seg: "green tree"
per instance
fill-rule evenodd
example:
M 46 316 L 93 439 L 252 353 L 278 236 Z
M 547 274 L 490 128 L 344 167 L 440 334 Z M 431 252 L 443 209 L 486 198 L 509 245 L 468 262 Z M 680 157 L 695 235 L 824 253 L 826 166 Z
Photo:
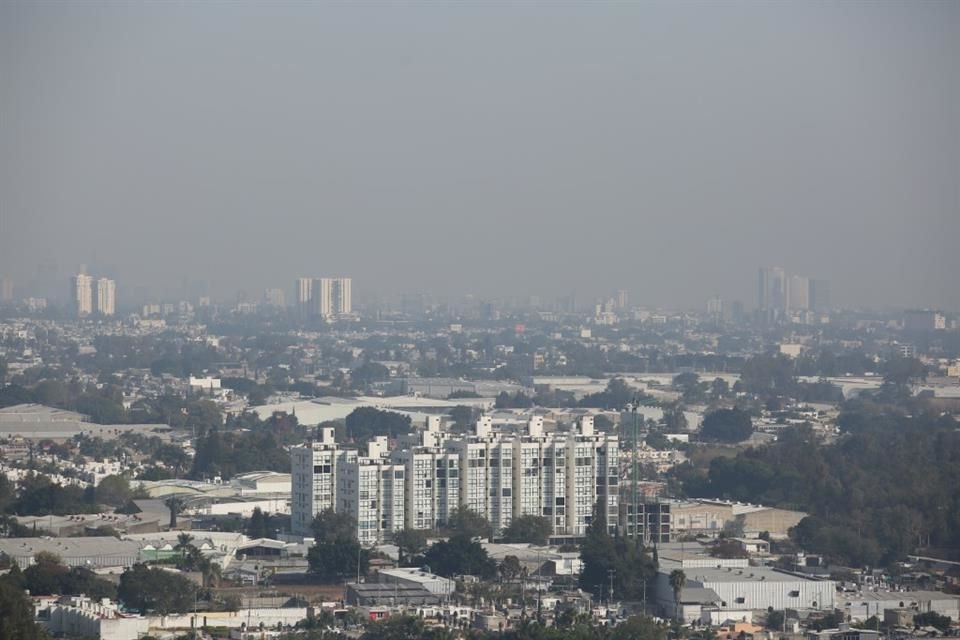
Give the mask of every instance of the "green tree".
M 884 362 L 881 370 L 883 377 L 885 383 L 893 385 L 902 386 L 910 385 L 922 380 L 926 380 L 927 374 L 927 368 L 920 360 L 910 357 L 894 357 Z
M 23 588 L 9 575 L 0 577 L 0 638 L 9 638 L 13 640 L 48 640 L 48 636 L 40 625 L 34 623 L 34 612 L 32 604 L 26 595 Z
M 379 363 L 369 361 L 354 369 L 351 373 L 351 381 L 354 387 L 358 387 L 362 388 L 367 387 L 374 383 L 389 380 L 390 376 L 390 372 L 387 367 Z
M 168 525 L 169 525 L 169 529 L 175 529 L 177 526 L 177 519 L 186 504 L 186 500 L 181 496 L 174 495 L 164 499 L 164 505 L 169 509 L 170 517 Z
M 680 569 L 674 569 L 669 576 L 669 583 L 673 592 L 675 608 L 675 620 L 679 623 L 682 617 L 681 600 L 682 590 L 686 583 L 686 574 Z
M 362 548 L 356 537 L 356 522 L 346 513 L 338 513 L 329 508 L 316 516 L 312 524 L 315 542 L 308 552 L 309 571 L 324 581 L 342 581 L 356 576 L 358 572 L 363 576 L 367 573 L 369 562 L 369 552 Z
M 95 497 L 98 503 L 105 504 L 112 507 L 120 507 L 126 504 L 132 498 L 132 493 L 129 481 L 124 475 L 109 475 L 102 479 L 96 488 Z
M 552 532 L 551 522 L 545 517 L 530 515 L 524 515 L 514 519 L 504 531 L 504 539 L 510 543 L 528 543 L 538 545 L 546 545 Z
M 196 587 L 184 576 L 164 569 L 150 568 L 143 564 L 136 564 L 121 575 L 117 591 L 120 601 L 127 607 L 144 613 L 155 612 L 161 615 L 187 612 L 194 606 L 197 593 Z
M 468 537 L 477 537 L 491 539 L 494 533 L 493 526 L 486 518 L 464 506 L 452 510 L 447 525 L 449 530 L 455 535 L 460 535 Z
M 668 631 L 667 626 L 657 623 L 652 617 L 641 615 L 636 616 L 631 616 L 619 624 L 614 627 L 610 635 L 610 640 L 666 640 Z
M 437 542 L 428 549 L 424 555 L 424 563 L 430 567 L 431 572 L 448 577 L 456 575 L 474 575 L 484 579 L 491 579 L 496 575 L 497 567 L 495 563 L 479 543 L 474 541 L 469 536 L 458 534 L 445 541 Z
M 479 418 L 481 414 L 480 410 L 474 407 L 462 405 L 458 405 L 449 411 L 449 414 L 453 423 L 451 429 L 454 433 L 465 433 L 470 432 L 473 426 Z
M 747 412 L 736 409 L 719 409 L 705 416 L 701 430 L 701 436 L 704 440 L 731 443 L 737 443 L 749 438 L 753 432 L 752 420 Z
M 768 629 L 780 631 L 784 628 L 785 616 L 784 612 L 779 610 L 774 610 L 767 613 L 765 625 Z
M 914 620 L 914 626 L 921 627 L 932 626 L 943 632 L 950 628 L 952 620 L 949 616 L 945 616 L 933 611 L 929 611 L 915 615 Z
M 252 513 L 247 525 L 246 534 L 248 537 L 256 539 L 270 537 L 271 529 L 270 516 L 266 514 L 257 506 Z
M 595 504 L 591 522 L 580 548 L 583 566 L 579 578 L 580 589 L 591 592 L 598 597 L 602 596 L 603 585 L 607 585 L 610 570 L 616 571 L 618 562 L 617 551 L 613 539 L 607 532 L 605 506 L 602 500 L 598 500 Z
M 405 528 L 393 534 L 394 543 L 398 546 L 399 558 L 399 562 L 400 566 L 408 566 L 412 559 L 424 551 L 426 544 L 426 533 L 422 530 Z
M 513 555 L 506 555 L 500 563 L 498 567 L 498 572 L 505 581 L 509 582 L 517 578 L 522 573 L 522 566 L 517 556 Z
M 411 421 L 410 417 L 395 412 L 380 410 L 373 407 L 358 407 L 345 418 L 345 429 L 347 437 L 357 443 L 365 443 L 377 436 L 384 436 L 395 438 L 411 431 Z

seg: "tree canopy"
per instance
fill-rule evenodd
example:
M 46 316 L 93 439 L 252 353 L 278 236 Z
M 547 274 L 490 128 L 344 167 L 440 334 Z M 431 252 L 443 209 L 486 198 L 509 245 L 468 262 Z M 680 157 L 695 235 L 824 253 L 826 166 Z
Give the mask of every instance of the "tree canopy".
M 851 566 L 887 564 L 912 551 L 920 540 L 935 546 L 960 547 L 960 433 L 953 418 L 927 413 L 909 417 L 892 409 L 866 408 L 880 417 L 875 420 L 841 414 L 839 421 L 850 433 L 832 444 L 821 445 L 810 427 L 786 428 L 774 445 L 745 451 L 732 458 L 719 457 L 712 460 L 706 474 L 700 475 L 687 464 L 675 471 L 688 495 L 729 499 L 807 511 L 811 515 L 794 529 L 790 535 L 807 550 L 823 554 L 833 561 Z M 861 405 L 852 405 L 858 413 Z
M 651 578 L 655 572 L 655 564 L 636 541 L 622 537 L 615 538 L 607 532 L 605 506 L 599 499 L 595 505 L 591 524 L 580 547 L 583 566 L 579 579 L 580 587 L 600 597 L 604 594 L 609 584 L 609 572 L 614 571 L 614 589 L 616 598 L 635 599 L 642 595 L 643 583 Z
M 437 542 L 428 549 L 424 555 L 424 563 L 430 567 L 430 571 L 439 575 L 450 577 L 456 575 L 475 575 L 487 580 L 496 576 L 497 566 L 480 544 L 474 541 L 468 535 L 458 534 L 445 541 Z
M 552 532 L 551 522 L 543 516 L 525 515 L 514 519 L 504 531 L 503 536 L 506 542 L 513 543 L 529 543 L 537 545 L 546 545 Z
M 703 440 L 730 443 L 738 443 L 749 438 L 753 432 L 752 420 L 747 412 L 737 409 L 719 409 L 705 416 L 700 434 Z
M 144 613 L 155 612 L 164 615 L 172 613 L 185 613 L 194 606 L 197 593 L 195 585 L 182 575 L 172 571 L 156 568 L 150 568 L 143 564 L 137 564 L 121 575 L 117 591 L 120 601 L 127 607 Z
M 349 514 L 336 512 L 331 509 L 327 509 L 316 516 L 312 524 L 315 543 L 309 550 L 307 556 L 310 573 L 326 581 L 337 582 L 356 577 L 358 570 L 361 575 L 366 575 L 369 564 L 369 552 L 362 548 L 356 537 L 356 523 Z
M 395 438 L 411 431 L 411 421 L 410 417 L 395 412 L 382 410 L 371 407 L 358 407 L 345 418 L 346 436 L 355 443 L 362 444 L 367 442 L 378 436 L 384 436 Z

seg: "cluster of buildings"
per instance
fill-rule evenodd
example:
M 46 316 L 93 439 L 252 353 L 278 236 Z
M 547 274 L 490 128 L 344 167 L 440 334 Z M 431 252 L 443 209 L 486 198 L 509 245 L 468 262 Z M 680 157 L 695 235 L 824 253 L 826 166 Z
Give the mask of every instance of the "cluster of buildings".
M 103 277 L 96 279 L 92 276 L 85 273 L 85 269 L 80 272 L 71 279 L 74 309 L 77 317 L 81 318 L 96 314 L 107 317 L 115 315 L 116 311 L 116 284 L 114 280 Z
M 799 313 L 826 311 L 830 305 L 830 296 L 829 283 L 825 280 L 812 279 L 806 276 L 788 273 L 781 267 L 760 267 L 758 282 L 758 311 L 768 321 L 777 321 Z
M 341 277 L 323 277 L 317 278 L 301 277 L 296 280 L 295 286 L 297 309 L 303 319 L 312 318 L 320 318 L 326 320 L 342 317 L 350 316 L 353 310 L 352 301 L 352 279 Z
M 472 434 L 456 435 L 441 431 L 438 419 L 428 419 L 426 428 L 389 453 L 385 437 L 370 442 L 365 455 L 336 445 L 332 428 L 319 428 L 319 439 L 292 450 L 292 532 L 308 536 L 314 516 L 329 508 L 349 513 L 356 519 L 358 539 L 365 544 L 383 543 L 394 532 L 404 528 L 434 530 L 445 526 L 454 510 L 462 506 L 486 518 L 500 532 L 519 516 L 530 515 L 548 518 L 555 538 L 581 538 L 591 524 L 595 503 L 601 499 L 606 506 L 607 529 L 614 534 L 620 524 L 619 493 L 620 473 L 618 436 L 594 432 L 593 418 L 585 415 L 571 432 L 544 433 L 542 419 L 534 416 L 523 431 L 496 431 L 489 417 L 479 419 Z

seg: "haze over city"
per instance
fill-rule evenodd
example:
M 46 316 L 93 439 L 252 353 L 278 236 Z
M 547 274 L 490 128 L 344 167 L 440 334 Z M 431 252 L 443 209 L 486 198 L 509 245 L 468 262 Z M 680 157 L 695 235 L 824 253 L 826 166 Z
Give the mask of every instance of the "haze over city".
M 185 280 L 206 282 L 215 295 L 291 286 L 294 277 L 327 273 L 352 276 L 358 298 L 410 290 L 483 296 L 564 295 L 574 290 L 586 300 L 623 288 L 636 303 L 700 307 L 711 294 L 755 303 L 757 266 L 770 264 L 831 281 L 835 304 L 960 309 L 954 276 L 960 269 L 960 130 L 957 120 L 960 97 L 960 6 L 956 3 L 418 3 L 6 3 L 0 6 L 0 273 L 26 282 L 40 263 L 56 263 L 66 276 L 83 264 L 125 286 L 174 290 Z

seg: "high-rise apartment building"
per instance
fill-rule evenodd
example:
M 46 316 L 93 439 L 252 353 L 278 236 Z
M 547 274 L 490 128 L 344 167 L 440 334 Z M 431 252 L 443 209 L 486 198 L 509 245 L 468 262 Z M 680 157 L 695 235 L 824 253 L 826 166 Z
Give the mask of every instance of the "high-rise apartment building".
M 0 278 L 0 302 L 11 302 L 14 297 L 14 283 L 12 279 L 5 277 Z
M 297 305 L 304 319 L 308 317 L 327 319 L 346 316 L 352 314 L 352 278 L 332 278 L 328 277 L 316 278 L 301 277 L 297 279 L 295 287 L 297 295 Z
M 337 512 L 350 514 L 356 523 L 357 537 L 361 544 L 370 545 L 383 542 L 391 533 L 405 528 L 405 465 L 395 463 L 386 457 L 387 447 L 387 437 L 380 437 L 369 443 L 366 456 L 340 456 L 337 478 Z
M 269 288 L 264 291 L 263 301 L 267 306 L 281 308 L 285 306 L 285 301 L 286 297 L 282 288 Z
M 317 514 L 336 506 L 336 494 L 338 467 L 357 458 L 357 452 L 338 448 L 335 442 L 333 428 L 319 428 L 317 440 L 291 449 L 291 526 L 294 533 L 300 535 L 311 535 L 311 522 Z
M 810 309 L 810 282 L 809 278 L 798 275 L 791 275 L 789 280 L 788 293 L 788 301 L 787 306 L 789 311 L 801 311 Z
M 432 530 L 445 526 L 455 508 L 466 507 L 487 519 L 498 532 L 508 527 L 514 518 L 524 515 L 542 516 L 550 520 L 555 537 L 582 537 L 591 523 L 595 505 L 599 499 L 605 506 L 608 531 L 616 533 L 619 523 L 619 441 L 616 435 L 595 434 L 591 417 L 584 417 L 576 429 L 568 433 L 543 434 L 542 418 L 531 419 L 525 434 L 495 432 L 489 416 L 480 419 L 472 435 L 454 436 L 440 432 L 435 423 L 428 422 L 428 428 L 420 434 L 420 445 L 400 448 L 388 455 L 385 441 L 372 441 L 365 456 L 338 448 L 332 441 L 332 430 L 324 430 L 319 441 L 292 449 L 292 524 L 294 533 L 308 535 L 314 515 L 332 506 L 356 518 L 358 537 L 364 544 L 384 541 L 401 528 Z
M 828 280 L 816 279 L 811 279 L 810 284 L 809 295 L 810 307 L 812 310 L 821 312 L 829 310 L 831 305 L 830 298 L 830 289 Z
M 310 304 L 313 300 L 313 278 L 297 278 L 297 281 L 293 288 L 296 293 L 297 309 L 304 318 L 310 315 Z
M 102 316 L 111 316 L 115 315 L 116 307 L 116 284 L 114 280 L 106 278 L 101 278 L 97 280 L 96 297 L 96 305 L 97 313 Z
M 334 314 L 338 316 L 346 316 L 352 313 L 352 278 L 336 278 L 332 280 L 331 303 Z
M 72 286 L 73 300 L 75 312 L 78 317 L 82 317 L 89 316 L 93 311 L 93 278 L 85 273 L 80 273 L 73 277 L 72 282 Z
M 333 314 L 333 286 L 334 278 L 324 278 L 314 279 L 313 288 L 312 315 L 325 319 L 330 318 Z
M 401 439 L 402 443 L 392 454 L 392 458 L 405 468 L 405 527 L 413 529 L 434 529 L 444 526 L 453 511 L 459 507 L 461 473 L 459 455 L 445 447 L 445 441 L 448 435 L 440 429 L 440 416 L 428 416 L 424 430 Z
M 789 281 L 785 271 L 779 267 L 761 267 L 759 271 L 758 294 L 758 307 L 761 311 L 774 312 L 782 312 L 787 310 Z

